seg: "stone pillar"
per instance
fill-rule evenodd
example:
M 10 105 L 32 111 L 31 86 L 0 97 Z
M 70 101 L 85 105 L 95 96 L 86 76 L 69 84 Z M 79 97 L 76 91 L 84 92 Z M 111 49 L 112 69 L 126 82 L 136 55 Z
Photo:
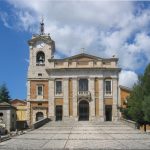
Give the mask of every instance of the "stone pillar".
M 90 88 L 88 88 L 91 94 L 91 100 L 89 104 L 90 110 L 90 115 L 89 113 L 90 117 L 89 115 L 91 121 L 92 120 L 95 118 L 95 78 L 89 78 L 88 82 L 89 80 L 89 85 L 88 83 L 89 87 Z
M 113 121 L 117 121 L 118 119 L 118 108 L 117 110 L 118 102 L 118 80 L 117 79 L 113 79 L 112 81 L 112 85 L 113 89 L 112 88 L 113 94 L 113 100 L 112 113 L 112 119 Z
M 64 99 L 63 108 L 63 114 L 64 120 L 66 117 L 66 120 L 68 116 L 69 118 L 69 94 L 68 96 L 69 92 L 68 94 L 68 88 L 69 84 L 68 79 L 64 78 L 63 81 L 63 92 L 64 90 L 63 95 L 63 101 Z
M 100 121 L 102 121 L 102 123 L 105 119 L 105 114 L 104 116 L 105 112 L 104 101 L 104 83 L 103 79 L 100 79 L 99 82 L 99 111 Z
M 77 122 L 78 118 L 78 116 L 77 109 L 78 111 L 77 97 L 77 91 L 78 93 L 77 88 L 78 90 L 77 85 L 77 78 L 73 78 L 72 80 L 73 84 L 73 116 Z
M 54 102 L 54 98 L 55 86 L 54 87 L 55 82 L 54 84 L 55 80 L 54 79 L 50 79 L 49 82 L 49 99 L 48 104 L 49 102 L 48 107 L 49 107 L 48 110 L 48 112 L 49 110 L 48 115 L 51 120 L 55 120 L 55 108 L 54 104 L 55 106 Z

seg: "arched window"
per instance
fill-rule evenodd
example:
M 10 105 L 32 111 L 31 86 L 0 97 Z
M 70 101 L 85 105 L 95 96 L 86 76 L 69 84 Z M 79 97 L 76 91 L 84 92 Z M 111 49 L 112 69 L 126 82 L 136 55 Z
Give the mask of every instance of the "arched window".
M 44 116 L 42 112 L 37 112 L 36 115 L 36 121 L 38 121 L 44 118 Z
M 36 63 L 39 64 L 44 64 L 45 60 L 45 56 L 44 52 L 41 52 L 41 51 L 37 53 L 36 59 Z

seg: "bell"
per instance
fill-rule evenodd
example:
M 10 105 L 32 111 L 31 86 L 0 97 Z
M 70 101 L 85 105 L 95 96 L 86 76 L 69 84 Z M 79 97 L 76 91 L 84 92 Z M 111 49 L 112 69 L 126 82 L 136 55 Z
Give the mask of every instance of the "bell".
M 43 61 L 43 57 L 41 55 L 39 58 L 39 61 Z

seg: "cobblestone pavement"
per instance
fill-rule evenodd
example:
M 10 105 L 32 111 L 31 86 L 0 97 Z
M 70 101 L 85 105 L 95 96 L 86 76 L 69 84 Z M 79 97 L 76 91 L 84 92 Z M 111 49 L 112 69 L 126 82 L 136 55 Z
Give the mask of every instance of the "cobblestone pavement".
M 40 128 L 27 133 L 27 134 L 22 135 L 15 137 L 10 140 L 0 143 L 0 149 L 4 150 L 15 149 L 20 149 L 18 150 L 27 149 L 40 149 L 38 150 L 47 149 L 150 149 L 150 134 L 143 133 L 138 130 L 135 130 L 120 122 L 115 123 L 109 122 L 100 123 L 98 122 L 74 122 L 70 123 L 64 122 L 51 122 Z

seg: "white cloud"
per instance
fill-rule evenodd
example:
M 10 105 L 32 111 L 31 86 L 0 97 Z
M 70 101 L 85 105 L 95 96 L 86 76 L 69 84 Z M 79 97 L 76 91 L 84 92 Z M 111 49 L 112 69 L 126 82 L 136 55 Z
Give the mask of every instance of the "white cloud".
M 69 1 L 67 0 L 53 1 L 31 0 L 12 0 L 7 0 L 10 4 L 14 6 L 15 14 L 18 18 L 17 23 L 20 29 L 32 32 L 39 32 L 39 28 L 36 27 L 39 25 L 40 17 L 44 14 L 46 32 L 50 32 L 51 37 L 55 41 L 57 52 L 70 56 L 76 54 L 80 52 L 80 48 L 84 47 L 87 53 L 90 53 L 102 57 L 110 57 L 115 54 L 120 60 L 120 66 L 124 69 L 128 69 L 134 71 L 143 67 L 150 61 L 150 39 L 149 32 L 150 14 L 150 10 L 141 7 L 136 5 L 136 2 L 124 1 L 119 2 L 99 1 Z
M 131 88 L 132 88 L 134 84 L 138 81 L 138 77 L 136 73 L 132 71 L 130 71 L 122 70 L 119 76 L 119 85 L 125 86 Z
M 8 14 L 5 12 L 0 12 L 0 18 L 2 21 L 5 27 L 10 28 L 12 27 L 8 24 Z

